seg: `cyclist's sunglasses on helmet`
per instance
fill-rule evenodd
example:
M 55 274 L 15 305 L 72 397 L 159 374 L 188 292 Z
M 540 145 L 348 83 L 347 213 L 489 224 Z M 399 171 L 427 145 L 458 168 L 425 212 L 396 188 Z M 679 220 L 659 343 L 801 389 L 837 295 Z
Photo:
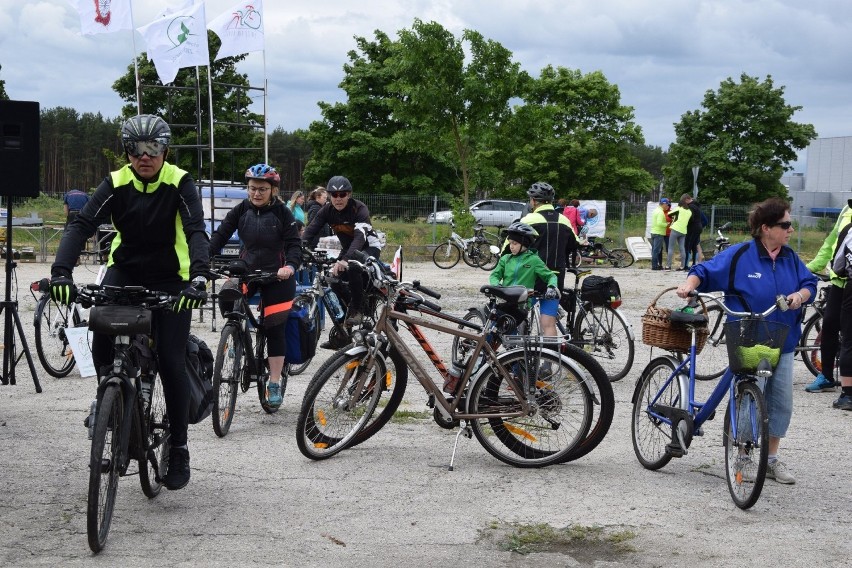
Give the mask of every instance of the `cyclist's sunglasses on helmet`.
M 327 193 L 330 197 L 337 198 L 342 198 L 348 196 L 350 192 L 346 191 L 331 191 Z
M 138 158 L 145 154 L 151 157 L 157 157 L 166 152 L 168 145 L 156 140 L 149 140 L 135 141 L 129 140 L 124 142 L 125 151 L 131 156 Z

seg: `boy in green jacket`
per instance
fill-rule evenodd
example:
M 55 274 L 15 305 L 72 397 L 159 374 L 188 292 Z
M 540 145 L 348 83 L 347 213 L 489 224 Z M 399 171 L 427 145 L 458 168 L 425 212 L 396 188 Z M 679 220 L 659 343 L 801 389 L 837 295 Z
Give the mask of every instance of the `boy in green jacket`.
M 507 286 L 524 286 L 532 290 L 538 277 L 547 284 L 547 290 L 544 297 L 543 307 L 545 302 L 558 302 L 560 294 L 557 288 L 557 278 L 555 273 L 548 268 L 537 252 L 528 248 L 538 236 L 537 231 L 525 223 L 516 222 L 511 225 L 506 230 L 510 254 L 503 255 L 489 277 L 489 284 Z

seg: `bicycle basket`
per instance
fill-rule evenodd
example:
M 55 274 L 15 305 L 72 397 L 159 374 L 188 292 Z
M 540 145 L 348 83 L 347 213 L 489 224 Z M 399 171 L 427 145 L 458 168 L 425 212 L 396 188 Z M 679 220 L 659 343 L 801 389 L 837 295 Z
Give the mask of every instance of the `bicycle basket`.
M 725 323 L 725 334 L 731 371 L 735 373 L 748 373 L 756 371 L 761 360 L 766 358 L 774 370 L 777 364 L 790 326 L 780 322 L 754 318 L 745 318 Z
M 108 305 L 104 306 L 93 306 L 90 311 L 88 321 L 88 327 L 93 332 L 111 335 L 131 335 L 142 334 L 147 335 L 151 333 L 152 314 L 151 310 L 135 306 Z
M 670 351 L 685 353 L 689 351 L 691 344 L 691 333 L 686 326 L 673 324 L 670 318 L 672 310 L 668 308 L 657 307 L 656 304 L 663 294 L 677 289 L 675 286 L 664 290 L 653 299 L 642 318 L 642 340 L 644 344 Z M 706 326 L 696 329 L 696 354 L 701 352 L 707 340 L 709 332 Z M 699 299 L 700 304 L 706 316 L 707 312 L 705 304 Z

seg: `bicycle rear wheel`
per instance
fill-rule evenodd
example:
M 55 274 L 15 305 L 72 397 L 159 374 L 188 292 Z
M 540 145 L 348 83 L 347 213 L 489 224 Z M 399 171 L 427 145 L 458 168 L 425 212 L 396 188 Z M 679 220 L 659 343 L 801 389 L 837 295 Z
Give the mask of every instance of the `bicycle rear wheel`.
M 213 382 L 214 402 L 211 416 L 213 428 L 217 436 L 224 437 L 228 432 L 234 416 L 237 394 L 243 371 L 243 350 L 239 327 L 235 324 L 228 323 L 222 329 L 214 365 Z
M 737 384 L 734 404 L 736 420 L 736 436 L 733 435 L 732 417 L 727 417 L 724 427 L 726 478 L 730 494 L 735 504 L 742 509 L 748 509 L 756 503 L 761 493 L 765 481 L 768 459 L 768 417 L 763 396 L 760 390 L 754 382 L 742 381 Z
M 729 364 L 724 325 L 726 316 L 721 306 L 715 304 L 707 307 L 708 325 L 709 335 L 701 353 L 696 356 L 695 369 L 695 378 L 702 381 L 718 379 L 723 375 Z
M 590 427 L 593 412 L 591 396 L 583 381 L 558 353 L 546 349 L 539 352 L 538 360 L 528 358 L 524 349 L 515 349 L 499 355 L 502 366 L 510 371 L 520 383 L 524 384 L 528 375 L 535 375 L 536 391 L 536 412 L 531 416 L 504 418 L 499 416 L 519 411 L 521 406 L 518 396 L 502 376 L 489 369 L 470 387 L 468 406 L 471 413 L 497 415 L 496 417 L 471 419 L 472 431 L 485 450 L 500 461 L 521 468 L 546 466 L 571 459 L 571 453 L 585 440 Z
M 662 357 L 652 360 L 645 369 L 637 382 L 632 399 L 632 409 L 631 432 L 634 450 L 638 460 L 647 470 L 659 470 L 671 461 L 672 457 L 666 450 L 666 446 L 672 441 L 672 424 L 664 420 L 651 410 L 653 403 L 678 408 L 683 400 L 679 382 L 675 379 L 667 382 L 676 369 L 674 365 L 668 358 Z
M 87 533 L 90 549 L 96 553 L 102 550 L 105 545 L 112 519 L 120 472 L 120 431 L 123 420 L 123 397 L 119 385 L 111 385 L 105 389 L 97 408 L 96 419 L 90 455 L 87 509 Z
M 822 324 L 823 320 L 822 315 L 818 313 L 814 313 L 804 325 L 800 341 L 799 348 L 803 362 L 810 372 L 815 376 L 822 372 L 823 367 L 821 357 Z M 834 368 L 840 368 L 836 364 Z M 834 377 L 825 377 L 831 379 Z
M 46 372 L 57 379 L 67 376 L 75 366 L 75 360 L 64 329 L 72 326 L 78 322 L 73 321 L 74 307 L 61 305 L 50 298 L 49 294 L 44 294 L 39 300 L 36 309 L 34 322 L 35 334 L 35 344 L 38 357 Z
M 433 252 L 433 261 L 435 265 L 442 269 L 450 269 L 456 265 L 461 257 L 461 251 L 457 245 L 449 241 L 439 245 Z
M 144 494 L 151 499 L 159 494 L 162 487 L 162 478 L 166 473 L 170 443 L 170 435 L 169 424 L 166 409 L 164 393 L 159 375 L 152 380 L 150 401 L 144 410 L 147 429 L 145 433 L 147 447 L 144 459 L 139 462 L 140 474 L 140 482 Z
M 627 249 L 614 249 L 609 252 L 609 262 L 616 268 L 624 268 L 633 265 L 635 261 L 633 254 Z
M 598 306 L 585 304 L 579 310 L 583 315 L 576 321 L 573 337 L 570 342 L 594 356 L 601 365 L 611 381 L 615 382 L 625 377 L 632 367 L 635 355 L 635 340 L 631 336 L 629 325 L 620 313 L 608 306 Z
M 375 388 L 378 382 L 385 380 L 387 371 L 381 358 L 375 358 L 369 368 L 365 367 L 367 353 L 348 354 L 342 350 L 324 363 L 307 387 L 297 422 L 296 435 L 297 446 L 303 455 L 314 460 L 326 459 L 345 449 L 368 422 L 379 401 L 383 389 Z M 363 383 L 360 392 L 355 392 L 359 383 Z

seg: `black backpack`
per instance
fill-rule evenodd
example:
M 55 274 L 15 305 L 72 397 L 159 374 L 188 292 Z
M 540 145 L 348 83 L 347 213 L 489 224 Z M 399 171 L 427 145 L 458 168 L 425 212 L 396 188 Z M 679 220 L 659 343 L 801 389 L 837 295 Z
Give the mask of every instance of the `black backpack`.
M 205 342 L 191 333 L 188 339 L 186 350 L 186 369 L 190 385 L 190 405 L 188 422 L 192 424 L 199 423 L 210 415 L 212 411 L 214 396 L 212 385 L 214 358 L 212 352 Z

